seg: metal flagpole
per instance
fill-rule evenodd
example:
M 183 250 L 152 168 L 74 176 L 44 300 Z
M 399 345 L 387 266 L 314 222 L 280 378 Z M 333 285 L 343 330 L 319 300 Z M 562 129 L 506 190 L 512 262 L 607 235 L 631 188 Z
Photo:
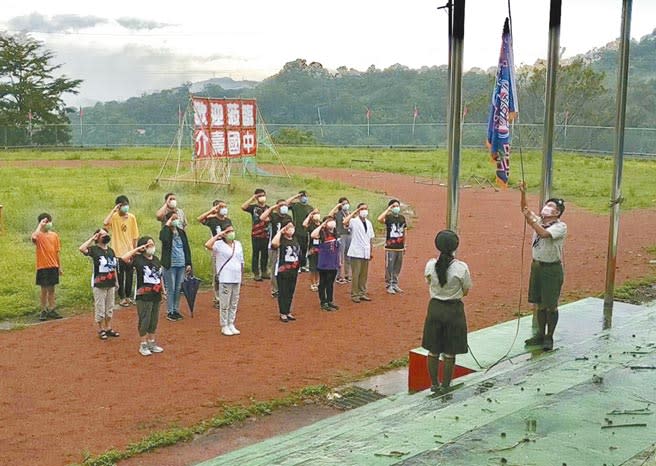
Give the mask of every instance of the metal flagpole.
M 615 276 L 619 227 L 620 205 L 623 199 L 621 193 L 621 187 L 624 152 L 624 137 L 626 110 L 626 102 L 629 66 L 630 32 L 632 5 L 632 0 L 623 0 L 620 48 L 616 106 L 616 116 L 614 154 L 614 172 L 612 194 L 610 205 L 611 215 L 610 219 L 605 288 L 603 329 L 609 329 L 612 324 L 612 318 Z
M 461 129 L 462 79 L 465 12 L 465 0 L 453 0 L 453 19 L 452 34 L 450 42 L 449 97 L 448 132 L 447 137 L 448 163 L 448 170 L 449 176 L 448 180 L 447 213 L 446 222 L 449 229 L 457 232 L 458 224 L 459 187 Z
M 553 151 L 554 119 L 557 73 L 559 62 L 559 40 L 560 32 L 562 0 L 551 0 L 550 9 L 549 32 L 548 65 L 547 63 L 546 100 L 543 136 L 543 149 L 542 180 L 540 201 L 540 205 L 543 205 L 547 199 L 551 197 L 553 162 Z

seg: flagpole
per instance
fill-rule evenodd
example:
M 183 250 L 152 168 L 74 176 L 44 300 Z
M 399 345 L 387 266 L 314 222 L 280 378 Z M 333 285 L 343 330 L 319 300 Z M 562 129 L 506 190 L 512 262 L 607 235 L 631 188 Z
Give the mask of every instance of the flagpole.
M 623 0 L 620 48 L 616 105 L 616 118 L 614 152 L 615 159 L 612 195 L 610 204 L 611 212 L 609 230 L 606 275 L 606 283 L 604 301 L 604 310 L 603 329 L 609 329 L 612 325 L 612 318 L 614 294 L 614 288 L 616 265 L 619 227 L 620 207 L 622 200 L 621 187 L 624 153 L 624 137 L 626 114 L 626 102 L 628 78 L 630 41 L 630 29 L 632 9 L 632 0 Z
M 461 136 L 462 75 L 463 67 L 464 28 L 465 18 L 465 0 L 453 0 L 453 21 L 452 34 L 450 38 L 449 100 L 448 129 L 447 139 L 448 161 L 448 170 L 449 176 L 448 180 L 447 211 L 446 222 L 449 229 L 457 233 L 458 226 L 459 184 Z
M 553 167 L 553 145 L 555 104 L 557 73 L 559 62 L 559 42 L 561 19 L 562 0 L 551 0 L 550 10 L 549 31 L 549 43 L 547 73 L 546 92 L 546 101 L 543 134 L 543 150 L 542 179 L 540 205 L 543 205 L 551 195 Z

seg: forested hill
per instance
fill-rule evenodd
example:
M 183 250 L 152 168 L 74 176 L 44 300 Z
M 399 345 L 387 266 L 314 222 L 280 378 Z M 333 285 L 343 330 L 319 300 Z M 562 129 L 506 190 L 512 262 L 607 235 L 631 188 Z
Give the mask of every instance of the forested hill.
M 417 123 L 446 122 L 447 66 L 412 69 L 398 64 L 382 70 L 372 66 L 364 71 L 341 67 L 334 71 L 327 70 L 319 63 L 298 59 L 284 65 L 280 71 L 251 88 L 227 89 L 213 83 L 205 84 L 204 91 L 194 93 L 215 97 L 256 97 L 262 115 L 267 123 L 316 125 L 321 114 L 322 124 L 364 124 L 369 108 L 371 124 L 392 123 L 412 123 L 415 106 L 418 112 Z M 617 58 L 617 47 L 611 44 L 562 63 L 559 75 L 556 122 L 583 125 L 613 125 Z M 176 123 L 179 109 L 187 106 L 191 83 L 180 87 L 129 99 L 123 102 L 106 102 L 84 109 L 84 125 L 108 124 L 139 124 Z M 630 85 L 628 99 L 627 126 L 656 128 L 656 32 L 631 43 Z M 535 65 L 522 67 L 517 72 L 521 122 L 526 123 L 541 123 L 544 116 L 544 97 L 545 63 L 539 60 Z M 474 69 L 464 73 L 463 93 L 468 122 L 485 122 L 495 71 Z M 71 116 L 72 123 L 77 124 L 77 116 Z

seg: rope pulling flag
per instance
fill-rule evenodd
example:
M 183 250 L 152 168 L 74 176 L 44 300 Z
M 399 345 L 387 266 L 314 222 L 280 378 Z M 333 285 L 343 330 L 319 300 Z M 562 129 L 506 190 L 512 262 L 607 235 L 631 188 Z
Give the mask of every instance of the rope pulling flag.
M 518 112 L 517 94 L 515 85 L 513 52 L 512 45 L 512 37 L 509 25 L 509 19 L 505 18 L 500 54 L 488 121 L 487 145 L 490 150 L 491 161 L 496 164 L 496 180 L 501 187 L 507 188 L 510 170 L 511 135 L 510 125 Z

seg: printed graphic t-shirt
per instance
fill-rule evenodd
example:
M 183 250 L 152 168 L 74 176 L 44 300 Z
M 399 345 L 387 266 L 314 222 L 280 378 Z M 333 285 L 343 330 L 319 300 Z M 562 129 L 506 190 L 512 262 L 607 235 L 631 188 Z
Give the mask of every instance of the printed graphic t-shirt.
M 161 281 L 161 264 L 156 255 L 149 259 L 142 255 L 138 255 L 134 257 L 132 264 L 136 271 L 137 287 L 136 299 L 146 301 L 159 301 L 161 297 L 162 286 Z
M 92 259 L 94 268 L 93 275 L 93 286 L 99 288 L 108 288 L 115 287 L 116 284 L 118 260 L 112 248 L 104 249 L 97 245 L 93 245 L 87 249 L 88 251 L 86 255 Z
M 403 250 L 405 247 L 405 233 L 407 226 L 405 218 L 403 215 L 388 215 L 385 217 L 386 235 L 385 250 Z
M 252 238 L 269 239 L 268 221 L 261 221 L 260 217 L 263 212 L 269 208 L 269 205 L 261 206 L 256 204 L 252 204 L 245 210 L 251 214 L 252 224 L 252 230 L 251 234 Z

